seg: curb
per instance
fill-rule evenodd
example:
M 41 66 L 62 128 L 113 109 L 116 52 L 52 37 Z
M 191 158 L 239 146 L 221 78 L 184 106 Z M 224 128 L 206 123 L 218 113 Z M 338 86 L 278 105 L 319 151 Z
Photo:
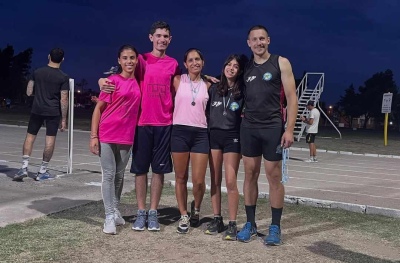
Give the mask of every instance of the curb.
M 387 158 L 400 159 L 400 156 L 398 155 L 388 155 L 380 154 L 362 153 L 356 153 L 345 151 L 336 151 L 321 149 L 317 149 L 317 152 L 325 153 L 329 153 L 347 155 L 361 156 L 372 157 Z M 309 149 L 308 148 L 300 147 L 290 147 L 291 150 L 300 151 L 309 151 Z
M 285 195 L 284 200 L 285 203 L 297 205 L 301 205 L 319 208 L 334 209 L 338 209 L 358 213 L 370 215 L 379 215 L 396 218 L 400 218 L 400 210 L 373 206 L 348 203 L 333 201 L 318 199 Z M 263 192 L 259 192 L 258 197 L 268 199 L 269 197 L 269 193 Z M 167 185 L 171 186 L 175 186 L 175 180 L 169 180 Z M 188 181 L 187 186 L 189 189 L 193 189 L 193 184 Z M 221 193 L 227 193 L 226 187 L 221 187 Z M 210 190 L 210 186 L 206 184 L 206 190 Z M 243 192 L 239 192 L 240 195 L 243 196 Z

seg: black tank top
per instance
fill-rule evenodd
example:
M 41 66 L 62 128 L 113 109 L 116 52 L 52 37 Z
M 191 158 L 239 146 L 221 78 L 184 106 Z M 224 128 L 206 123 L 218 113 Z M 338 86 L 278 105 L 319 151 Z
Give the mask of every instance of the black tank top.
M 241 116 L 243 105 L 243 94 L 236 99 L 229 90 L 227 97 L 225 95 L 225 105 L 224 102 L 224 98 L 218 94 L 217 84 L 213 84 L 208 90 L 209 94 L 209 99 L 207 107 L 208 123 L 208 128 L 211 129 L 236 130 L 240 130 Z M 243 90 L 243 87 L 240 88 Z
M 282 90 L 281 73 L 278 62 L 279 56 L 277 55 L 271 54 L 268 60 L 260 65 L 251 60 L 247 66 L 244 74 L 245 88 L 244 93 L 245 97 L 244 110 L 244 117 L 242 121 L 242 126 L 250 128 L 275 128 L 282 127 L 281 100 L 281 88 Z

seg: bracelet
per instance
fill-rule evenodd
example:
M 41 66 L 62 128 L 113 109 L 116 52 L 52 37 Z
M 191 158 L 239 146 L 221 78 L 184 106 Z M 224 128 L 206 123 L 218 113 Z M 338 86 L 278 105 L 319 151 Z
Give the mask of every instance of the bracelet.
M 98 136 L 90 136 L 90 139 L 94 139 L 99 138 Z

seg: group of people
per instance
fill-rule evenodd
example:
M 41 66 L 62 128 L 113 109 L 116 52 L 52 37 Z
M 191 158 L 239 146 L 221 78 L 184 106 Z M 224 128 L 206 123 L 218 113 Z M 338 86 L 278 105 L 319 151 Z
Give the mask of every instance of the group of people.
M 258 232 L 255 218 L 258 193 L 258 177 L 263 163 L 268 181 L 272 218 L 265 244 L 278 246 L 281 242 L 281 219 L 283 210 L 284 192 L 281 169 L 282 149 L 290 147 L 294 140 L 293 133 L 298 108 L 294 77 L 290 63 L 285 57 L 269 53 L 268 48 L 270 41 L 268 30 L 262 25 L 253 26 L 248 32 L 247 43 L 252 52 L 252 57 L 249 61 L 245 56 L 229 55 L 223 65 L 220 80 L 202 74 L 205 58 L 198 48 L 189 48 L 182 59 L 187 73 L 181 73 L 178 62 L 165 53 L 171 41 L 171 29 L 167 23 L 159 21 L 152 25 L 148 36 L 154 47 L 150 53 L 139 54 L 134 46 L 124 45 L 118 51 L 119 70 L 116 74 L 98 80 L 101 92 L 93 112 L 90 137 L 90 151 L 99 156 L 102 172 L 102 193 L 106 217 L 102 232 L 109 234 L 117 234 L 116 226 L 126 224 L 118 208 L 123 186 L 125 169 L 132 155 L 130 172 L 135 174 L 135 186 L 138 209 L 137 217 L 131 228 L 137 231 L 159 231 L 158 208 L 164 182 L 164 174 L 175 172 L 175 190 L 178 207 L 181 215 L 177 228 L 178 233 L 187 233 L 191 227 L 198 226 L 200 222 L 200 210 L 205 192 L 205 175 L 209 163 L 211 178 L 211 197 L 214 217 L 205 230 L 206 235 L 223 232 L 225 228 L 221 212 L 221 178 L 225 176 L 228 197 L 229 221 L 223 239 L 249 242 Z M 38 81 L 43 73 L 50 77 L 55 90 L 45 91 L 51 93 L 58 89 L 58 94 L 52 102 L 45 99 L 51 95 L 37 91 L 23 151 L 23 165 L 13 179 L 20 180 L 27 176 L 27 168 L 35 137 L 44 120 L 47 122 L 46 145 L 43 162 L 37 175 L 37 181 L 51 176 L 46 169 L 53 151 L 55 137 L 61 114 L 61 130 L 65 128 L 66 112 L 68 101 L 68 77 L 58 69 L 65 53 L 56 48 L 50 53 L 48 67 L 35 71 L 34 78 L 28 84 L 28 94 L 35 84 L 35 91 L 46 82 Z M 237 175 L 241 158 L 244 164 L 245 176 L 243 191 L 247 221 L 239 232 L 236 221 L 239 201 L 239 193 L 237 185 Z M 188 212 L 188 193 L 187 184 L 190 172 L 193 185 L 193 201 Z M 39 112 L 35 110 L 37 102 L 52 106 L 53 111 Z M 146 200 L 150 167 L 151 171 L 150 206 L 146 209 Z M 284 124 L 282 102 L 285 98 L 287 105 L 286 119 Z M 57 115 L 53 106 L 58 98 Z
M 175 190 L 178 207 L 181 215 L 177 228 L 178 233 L 187 233 L 191 227 L 198 226 L 200 222 L 200 210 L 205 192 L 205 175 L 209 163 L 211 178 L 211 195 L 214 217 L 205 230 L 205 234 L 218 234 L 225 229 L 221 212 L 221 181 L 225 174 L 228 195 L 229 221 L 223 239 L 249 242 L 257 232 L 257 226 L 255 222 L 256 206 L 258 195 L 258 180 L 263 156 L 269 186 L 272 220 L 265 243 L 269 245 L 279 245 L 281 241 L 280 223 L 283 209 L 284 188 L 281 182 L 281 153 L 278 149 L 290 147 L 293 142 L 293 132 L 297 111 L 297 102 L 294 77 L 289 61 L 285 58 L 268 52 L 270 40 L 267 29 L 259 24 L 249 29 L 247 42 L 254 55 L 249 62 L 244 56 L 230 55 L 225 61 L 219 81 L 202 73 L 205 62 L 202 52 L 196 48 L 190 48 L 184 53 L 183 62 L 187 72 L 182 74 L 176 60 L 165 54 L 171 39 L 171 29 L 166 22 L 156 22 L 151 27 L 149 38 L 153 45 L 153 51 L 138 55 L 134 48 L 123 47 L 118 54 L 120 73 L 107 78 L 98 79 L 101 93 L 93 115 L 91 135 L 91 152 L 99 154 L 103 173 L 102 189 L 106 216 L 103 232 L 111 234 L 116 234 L 116 225 L 125 223 L 118 209 L 123 181 L 123 172 L 129 158 L 129 150 L 132 145 L 132 160 L 130 172 L 135 174 L 135 187 L 138 206 L 137 217 L 131 228 L 140 232 L 146 228 L 151 231 L 160 230 L 157 214 L 165 173 L 175 172 Z M 239 200 L 237 175 L 241 158 L 243 158 L 245 170 L 244 192 L 247 221 L 238 233 L 236 220 Z M 193 186 L 193 199 L 189 214 L 187 184 L 190 172 Z M 146 210 L 146 202 L 148 175 L 151 166 L 150 210 Z M 283 122 L 282 106 L 283 96 L 287 102 L 287 112 L 286 129 Z M 121 140 L 123 133 L 130 136 L 131 140 Z M 122 50 L 132 53 L 129 57 Z

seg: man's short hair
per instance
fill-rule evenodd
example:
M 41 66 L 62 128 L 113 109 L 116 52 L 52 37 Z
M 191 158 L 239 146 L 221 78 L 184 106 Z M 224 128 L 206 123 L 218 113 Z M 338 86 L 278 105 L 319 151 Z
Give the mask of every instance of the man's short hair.
M 166 29 L 169 33 L 170 34 L 171 34 L 171 30 L 169 24 L 163 21 L 157 21 L 153 23 L 150 30 L 150 34 L 153 35 L 157 29 Z
M 252 27 L 251 27 L 248 32 L 248 38 L 249 36 L 251 32 L 251 31 L 256 30 L 262 29 L 263 30 L 267 33 L 267 36 L 269 36 L 269 32 L 268 32 L 267 28 L 262 25 L 256 25 Z
M 307 102 L 307 106 L 313 106 L 313 108 L 315 104 L 314 101 L 310 100 Z
M 50 55 L 50 60 L 55 63 L 61 63 L 64 57 L 64 53 L 63 49 L 59 48 L 55 48 L 51 50 Z

